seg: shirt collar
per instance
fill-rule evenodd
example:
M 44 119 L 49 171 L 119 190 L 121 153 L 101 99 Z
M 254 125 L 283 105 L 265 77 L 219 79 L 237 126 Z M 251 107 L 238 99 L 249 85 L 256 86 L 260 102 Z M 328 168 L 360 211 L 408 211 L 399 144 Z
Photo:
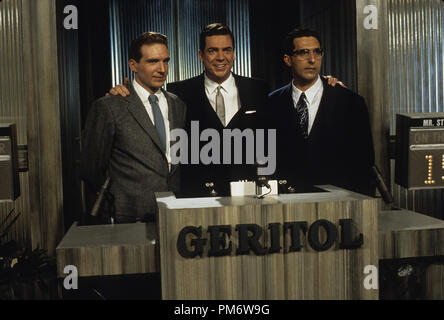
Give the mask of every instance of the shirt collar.
M 134 88 L 136 92 L 142 101 L 143 104 L 146 105 L 149 103 L 149 99 L 148 99 L 151 94 L 144 88 L 134 79 L 132 82 Z M 154 93 L 157 97 L 159 101 L 160 100 L 162 96 L 162 92 L 160 88 Z
M 223 83 L 219 84 L 216 82 L 208 78 L 206 74 L 204 72 L 205 83 L 205 87 L 208 91 L 211 94 L 215 92 L 218 86 L 221 86 L 223 90 L 227 92 L 232 89 L 236 87 L 235 82 L 235 80 L 231 72 L 229 76 Z
M 316 82 L 308 89 L 304 92 L 306 97 L 307 102 L 310 104 L 312 103 L 319 89 L 323 86 L 322 81 L 319 75 L 318 74 L 318 78 Z M 296 100 L 299 100 L 299 98 L 302 93 L 302 91 L 296 87 L 292 80 L 292 85 L 293 95 Z

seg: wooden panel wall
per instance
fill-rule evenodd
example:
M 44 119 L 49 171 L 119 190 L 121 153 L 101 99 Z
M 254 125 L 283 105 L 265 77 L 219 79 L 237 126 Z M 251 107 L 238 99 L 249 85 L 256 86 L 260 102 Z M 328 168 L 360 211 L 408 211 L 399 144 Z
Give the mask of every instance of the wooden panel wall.
M 23 37 L 24 33 L 23 26 L 23 17 L 22 13 L 23 7 L 21 0 L 5 0 L 0 3 L 0 68 L 1 72 L 0 81 L 0 122 L 5 122 L 16 123 L 17 127 L 17 132 L 18 144 L 23 145 L 27 145 L 26 93 L 23 85 L 24 79 L 24 67 L 23 56 L 24 48 Z M 31 216 L 29 210 L 28 173 L 20 173 L 21 196 L 15 202 L 0 203 L 0 221 L 4 220 L 9 212 L 14 209 L 15 213 L 21 213 L 20 218 L 16 222 L 10 231 L 6 241 L 13 240 L 17 241 L 19 245 L 26 245 L 30 244 L 30 234 L 29 227 Z
M 389 23 L 389 50 L 387 57 L 390 66 L 388 70 L 390 82 L 390 102 L 388 106 L 391 112 L 391 133 L 396 134 L 395 119 L 397 113 L 430 112 L 444 112 L 444 0 L 424 0 L 420 1 L 412 0 L 387 0 L 388 12 L 387 18 Z M 444 220 L 444 189 L 426 190 L 409 190 L 395 184 L 392 179 L 394 196 L 396 205 L 402 208 L 426 214 Z M 392 165 L 396 165 L 394 159 Z
M 39 247 L 48 249 L 50 254 L 54 254 L 57 243 L 61 240 L 63 233 L 61 156 L 59 98 L 56 25 L 56 0 L 5 0 L 0 3 L 0 12 L 2 16 L 0 29 L 1 47 L 0 52 L 8 54 L 1 55 L 2 71 L 7 70 L 2 76 L 1 92 L 7 92 L 6 98 L 0 101 L 0 119 L 18 123 L 19 144 L 28 144 L 28 158 L 29 172 L 21 174 L 22 196 L 13 203 L 6 206 L 0 206 L 0 219 L 13 207 L 23 213 L 10 237 L 21 244 L 33 248 Z
M 50 254 L 55 254 L 55 247 L 61 239 L 64 232 L 63 227 L 61 149 L 59 98 L 59 89 L 56 24 L 56 7 L 55 0 L 43 0 L 39 1 L 23 0 L 24 52 L 25 80 L 24 84 L 26 93 L 28 128 L 29 177 L 31 228 L 32 245 L 47 248 Z
M 443 73 L 444 63 L 443 44 L 444 2 L 440 0 L 356 0 L 357 20 L 358 70 L 358 92 L 365 97 L 369 106 L 376 152 L 376 162 L 382 172 L 386 182 L 391 182 L 396 206 L 444 219 L 443 206 L 444 190 L 408 190 L 394 184 L 394 173 L 390 174 L 390 163 L 388 157 L 388 144 L 390 133 L 395 134 L 395 117 L 397 113 L 418 112 L 442 112 L 444 107 Z M 364 29 L 363 21 L 370 13 L 364 13 L 364 8 L 369 5 L 374 5 L 378 10 L 378 30 Z M 395 165 L 393 160 L 391 166 Z
M 358 84 L 357 89 L 358 93 L 364 97 L 368 106 L 375 148 L 375 163 L 379 168 L 386 182 L 390 181 L 389 163 L 388 154 L 388 145 L 390 134 L 389 90 L 388 73 L 387 69 L 388 49 L 388 29 L 386 16 L 387 16 L 386 0 L 356 0 L 357 52 L 357 68 Z M 373 6 L 377 8 L 377 29 L 367 29 L 364 24 L 370 13 L 363 10 L 368 6 Z

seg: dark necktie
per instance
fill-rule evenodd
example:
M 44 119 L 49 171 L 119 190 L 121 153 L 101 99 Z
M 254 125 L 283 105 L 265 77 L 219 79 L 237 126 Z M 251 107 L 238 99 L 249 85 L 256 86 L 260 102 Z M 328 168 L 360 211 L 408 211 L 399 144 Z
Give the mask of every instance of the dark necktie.
M 216 112 L 220 120 L 224 127 L 226 125 L 225 120 L 225 108 L 224 99 L 221 92 L 221 86 L 218 86 L 217 88 L 216 99 Z
M 166 133 L 164 120 L 158 103 L 158 99 L 156 95 L 151 94 L 149 97 L 149 101 L 152 107 L 154 118 L 154 124 L 159 135 L 162 146 L 164 151 L 166 150 Z
M 299 123 L 300 130 L 303 137 L 306 138 L 308 137 L 308 108 L 305 99 L 305 93 L 302 93 L 296 106 L 296 111 L 298 115 Z

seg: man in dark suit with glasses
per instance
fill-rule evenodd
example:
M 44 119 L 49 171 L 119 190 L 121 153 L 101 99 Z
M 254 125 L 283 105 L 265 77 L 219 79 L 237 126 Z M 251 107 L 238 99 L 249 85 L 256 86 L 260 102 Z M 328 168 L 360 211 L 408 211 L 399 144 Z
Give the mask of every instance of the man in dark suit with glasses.
M 315 31 L 307 29 L 295 29 L 287 35 L 284 45 L 284 63 L 292 70 L 292 82 L 270 94 L 265 116 L 268 128 L 277 128 L 277 169 L 274 177 L 288 180 L 289 184 L 297 188 L 303 189 L 311 185 L 330 184 L 361 193 L 372 195 L 374 191 L 372 168 L 374 164 L 374 150 L 367 107 L 363 98 L 354 92 L 341 86 L 328 86 L 326 80 L 320 77 L 319 74 L 324 54 L 319 36 Z

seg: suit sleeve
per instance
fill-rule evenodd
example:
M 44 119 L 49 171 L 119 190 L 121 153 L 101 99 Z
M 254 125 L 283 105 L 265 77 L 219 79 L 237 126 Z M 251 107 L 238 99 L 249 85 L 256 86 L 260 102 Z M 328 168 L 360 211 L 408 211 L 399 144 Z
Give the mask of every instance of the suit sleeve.
M 263 97 L 264 101 L 267 99 L 270 92 L 269 84 L 265 81 L 262 81 L 261 90 L 261 96 Z
M 368 111 L 365 101 L 361 96 L 357 96 L 355 105 L 352 109 L 352 132 L 355 133 L 354 152 L 355 156 L 354 167 L 355 174 L 353 175 L 355 179 L 360 179 L 356 183 L 359 187 L 359 192 L 374 196 L 375 184 L 375 180 L 373 174 L 373 167 L 375 163 L 375 155 L 372 135 Z
M 107 171 L 113 143 L 115 128 L 114 118 L 108 106 L 104 102 L 102 98 L 93 104 L 88 114 L 82 138 L 82 148 L 80 168 L 81 177 L 93 191 L 97 192 L 105 181 L 107 176 Z
M 256 124 L 256 128 L 267 129 L 270 123 L 270 117 L 269 119 L 270 114 L 268 112 L 269 96 L 268 98 L 269 92 L 269 87 L 266 81 L 260 80 L 255 90 L 254 94 L 258 95 L 260 103 L 257 106 Z
M 177 83 L 168 83 L 167 86 L 167 91 L 176 95 L 180 97 L 178 87 L 176 84 Z

